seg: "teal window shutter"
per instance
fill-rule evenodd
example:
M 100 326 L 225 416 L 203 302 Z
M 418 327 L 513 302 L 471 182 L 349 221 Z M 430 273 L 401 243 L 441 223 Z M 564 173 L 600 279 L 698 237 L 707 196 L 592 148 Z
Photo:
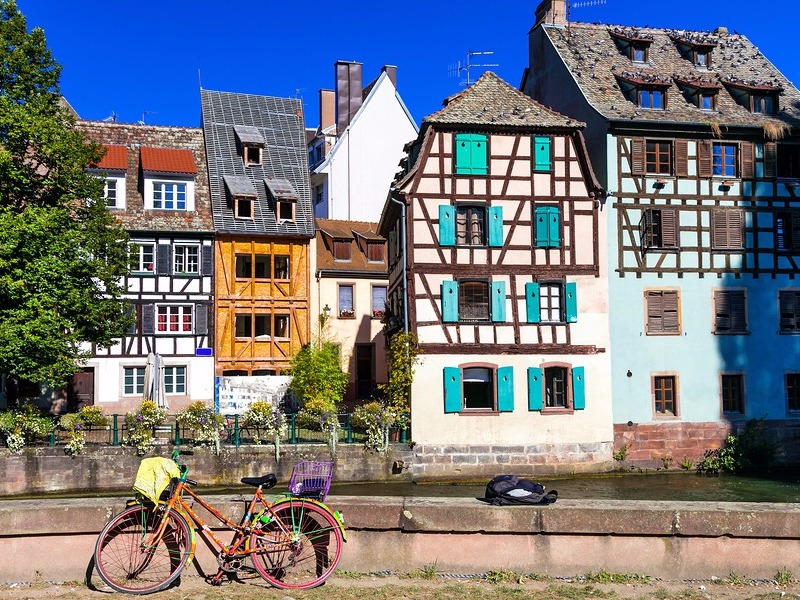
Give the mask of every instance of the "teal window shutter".
M 573 396 L 573 406 L 574 410 L 585 410 L 585 392 L 584 371 L 584 367 L 572 367 L 572 374 Z
M 470 134 L 463 133 L 455 135 L 455 164 L 454 169 L 456 174 L 487 174 L 488 170 L 487 153 L 487 136 L 479 134 Z
M 444 413 L 457 413 L 461 411 L 462 407 L 462 397 L 461 372 L 458 367 L 445 367 L 443 371 L 444 379 Z
M 565 300 L 566 322 L 571 323 L 576 323 L 578 319 L 577 298 L 577 284 L 574 282 L 569 282 L 565 284 Z
M 491 316 L 493 322 L 504 322 L 506 319 L 506 289 L 504 281 L 491 282 Z
M 441 289 L 442 297 L 442 318 L 443 322 L 458 322 L 458 283 L 454 281 L 443 281 Z
M 534 137 L 534 171 L 551 171 L 551 138 L 547 137 Z
M 491 247 L 502 247 L 504 242 L 502 206 L 493 206 L 488 208 L 488 245 Z
M 535 247 L 556 247 L 560 246 L 560 215 L 558 207 L 552 206 L 539 206 L 535 208 L 534 216 L 535 224 Z
M 497 371 L 497 407 L 499 412 L 513 412 L 514 408 L 513 370 L 513 367 L 500 367 Z
M 540 305 L 539 284 L 536 282 L 532 282 L 525 285 L 526 308 L 527 322 L 530 323 L 540 323 Z
M 455 246 L 456 240 L 455 207 L 450 205 L 439 205 L 439 244 L 442 246 Z
M 531 411 L 541 411 L 543 408 L 543 371 L 541 368 L 533 367 L 528 367 L 528 409 Z

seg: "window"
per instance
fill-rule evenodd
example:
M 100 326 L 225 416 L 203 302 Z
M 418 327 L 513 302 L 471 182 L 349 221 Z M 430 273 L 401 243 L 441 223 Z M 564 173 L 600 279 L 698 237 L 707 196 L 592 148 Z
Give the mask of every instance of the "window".
M 764 94 L 754 93 L 750 95 L 751 103 L 751 112 L 759 114 L 775 114 L 775 108 L 777 104 L 775 95 L 770 93 Z
M 283 255 L 274 255 L 274 279 L 288 280 L 290 279 L 289 264 L 289 256 Z
M 385 244 L 382 242 L 367 242 L 367 258 L 369 262 L 384 262 L 385 258 Z
M 714 142 L 712 149 L 712 174 L 716 176 L 737 177 L 737 145 L 735 144 Z
M 551 206 L 541 205 L 534 208 L 534 218 L 535 222 L 534 231 L 534 246 L 541 248 L 560 247 L 560 209 L 556 206 Z
M 800 291 L 788 290 L 783 290 L 779 292 L 779 330 L 781 334 L 793 334 L 800 333 Z
M 320 185 L 315 187 L 314 192 L 314 204 L 317 205 L 322 204 L 324 197 L 323 187 L 324 186 Z
M 577 306 L 577 284 L 573 282 L 551 281 L 533 282 L 525 284 L 526 306 L 526 319 L 528 323 L 560 324 L 577 322 L 578 311 Z
M 351 260 L 351 240 L 334 240 L 333 245 L 333 252 L 335 260 L 340 260 L 347 261 Z
M 372 317 L 378 319 L 382 319 L 385 313 L 387 294 L 387 286 L 372 286 Z
M 551 169 L 551 138 L 547 137 L 533 137 L 534 151 L 534 171 L 543 172 L 549 172 Z
M 513 385 L 513 368 L 481 364 L 468 364 L 461 367 L 444 367 L 444 405 L 445 413 L 475 412 L 510 412 L 514 410 Z
M 646 318 L 645 331 L 647 335 L 680 335 L 679 290 L 649 290 L 644 292 Z
M 663 141 L 647 140 L 645 152 L 645 168 L 647 173 L 668 175 L 672 175 L 672 143 L 669 141 Z
M 568 396 L 567 375 L 567 368 L 557 366 L 544 369 L 545 393 L 545 408 L 568 408 L 567 400 Z
M 482 246 L 486 244 L 485 231 L 485 207 L 479 206 L 456 206 L 456 244 L 470 246 Z
M 200 271 L 199 255 L 200 251 L 198 245 L 193 245 L 175 244 L 174 248 L 173 265 L 174 265 L 173 272 L 176 274 L 198 274 Z
M 339 285 L 338 290 L 338 312 L 339 318 L 355 318 L 354 303 L 354 285 Z
M 490 321 L 489 284 L 485 281 L 459 281 L 458 297 L 459 299 L 458 308 L 459 320 L 467 322 Z
M 629 58 L 634 62 L 647 62 L 649 53 L 649 43 L 634 43 L 629 44 Z
M 164 366 L 164 385 L 166 394 L 186 394 L 186 366 Z
M 129 246 L 130 271 L 135 272 L 151 273 L 154 271 L 155 255 L 155 243 L 132 242 Z
M 281 200 L 276 202 L 276 212 L 278 221 L 294 221 L 295 207 L 295 202 L 290 200 Z
M 460 133 L 455 135 L 454 170 L 456 174 L 486 175 L 488 171 L 487 148 L 487 135 Z
M 167 306 L 158 306 L 157 311 L 157 332 L 171 332 L 192 333 L 192 306 L 188 305 L 169 305 Z
M 743 232 L 743 211 L 736 209 L 717 209 L 712 211 L 712 248 L 716 250 L 739 250 L 743 248 L 744 237 Z
M 695 49 L 693 52 L 694 60 L 694 64 L 699 67 L 708 67 L 711 62 L 711 50 L 706 48 L 699 49 Z
M 103 197 L 107 206 L 113 208 L 117 207 L 117 179 L 109 179 L 105 179 Z
M 740 374 L 722 374 L 720 378 L 720 384 L 723 413 L 727 413 L 744 414 L 744 376 Z
M 174 210 L 187 210 L 187 187 L 186 183 L 155 181 L 152 182 L 153 204 L 153 209 Z
M 790 411 L 800 411 L 800 373 L 786 373 L 786 380 L 787 408 Z
M 535 411 L 562 413 L 566 411 L 581 410 L 585 409 L 585 398 L 584 367 L 570 365 L 563 363 L 552 363 L 528 368 L 528 410 Z
M 256 314 L 254 322 L 255 324 L 254 336 L 257 338 L 263 338 L 270 337 L 272 332 L 271 321 L 271 315 L 267 314 Z
M 800 144 L 794 144 L 782 143 L 777 145 L 776 151 L 777 153 L 776 159 L 777 177 L 782 178 L 800 179 Z
M 540 323 L 560 323 L 565 321 L 565 313 L 563 309 L 564 304 L 562 295 L 563 289 L 561 283 L 540 283 Z
M 666 108 L 666 90 L 659 88 L 639 87 L 637 90 L 637 103 L 639 107 L 650 109 L 656 109 L 660 110 Z
M 237 254 L 235 257 L 235 278 L 246 278 L 248 279 L 252 277 L 252 256 L 249 254 Z
M 643 253 L 650 249 L 678 249 L 677 217 L 676 210 L 672 208 L 650 208 L 643 211 L 639 224 L 641 249 Z
M 242 314 L 237 316 L 236 331 L 236 337 L 250 337 L 250 325 L 254 324 L 253 336 L 258 339 L 289 338 L 289 315 L 283 314 L 278 314 L 274 315 L 256 313 L 254 319 L 249 315 Z
M 747 333 L 747 324 L 746 295 L 744 290 L 715 290 L 713 295 L 714 311 L 714 333 L 719 334 L 743 334 Z
M 717 98 L 716 92 L 712 92 L 705 90 L 701 90 L 696 95 L 696 102 L 699 108 L 703 110 L 716 110 Z
M 124 367 L 124 387 L 123 391 L 124 395 L 142 395 L 144 392 L 145 367 Z
M 652 377 L 652 388 L 654 407 L 655 416 L 677 416 L 677 378 L 672 375 L 657 375 Z
M 252 337 L 253 317 L 249 314 L 235 314 L 235 337 L 240 338 L 248 338 Z
M 255 254 L 255 270 L 254 275 L 255 279 L 269 279 L 271 276 L 271 255 Z
M 254 219 L 253 202 L 253 198 L 235 197 L 234 200 L 235 218 L 242 219 Z
M 262 161 L 262 151 L 261 147 L 255 146 L 244 146 L 243 150 L 244 152 L 244 162 L 246 166 L 255 165 L 260 165 Z
M 274 317 L 274 326 L 273 330 L 276 338 L 289 338 L 289 325 L 290 321 L 289 319 L 289 315 L 283 314 L 275 314 Z

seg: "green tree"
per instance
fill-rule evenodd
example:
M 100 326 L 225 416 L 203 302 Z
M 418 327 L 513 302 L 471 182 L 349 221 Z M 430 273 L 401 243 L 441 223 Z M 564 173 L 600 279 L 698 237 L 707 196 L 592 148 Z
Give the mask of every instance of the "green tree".
M 19 379 L 62 386 L 92 352 L 92 345 L 105 348 L 124 333 L 129 323 L 122 299 L 122 277 L 127 271 L 127 235 L 108 211 L 102 199 L 103 181 L 89 174 L 85 167 L 99 163 L 103 150 L 75 127 L 75 118 L 59 95 L 60 68 L 47 48 L 43 31 L 37 28 L 28 33 L 26 22 L 13 0 L 0 0 L 0 371 Z
M 384 396 L 384 400 L 396 414 L 401 427 L 405 427 L 410 416 L 410 396 L 414 375 L 414 369 L 419 360 L 419 351 L 417 335 L 413 332 L 399 332 L 392 336 L 387 354 L 387 360 L 389 372 L 388 377 L 388 382 L 377 386 Z

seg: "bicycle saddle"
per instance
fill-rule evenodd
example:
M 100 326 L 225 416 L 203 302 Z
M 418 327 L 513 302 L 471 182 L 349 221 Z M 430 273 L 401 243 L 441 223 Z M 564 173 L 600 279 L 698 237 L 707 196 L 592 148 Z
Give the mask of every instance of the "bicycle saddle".
M 277 477 L 273 474 L 269 474 L 264 476 L 258 477 L 249 477 L 241 478 L 241 483 L 252 486 L 256 487 L 261 486 L 267 489 L 275 486 L 277 482 Z

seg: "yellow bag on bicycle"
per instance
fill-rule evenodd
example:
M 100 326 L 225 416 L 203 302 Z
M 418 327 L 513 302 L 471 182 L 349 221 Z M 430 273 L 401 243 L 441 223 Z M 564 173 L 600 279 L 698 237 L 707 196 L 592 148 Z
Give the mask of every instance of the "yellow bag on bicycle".
M 174 461 L 163 457 L 151 457 L 142 460 L 138 469 L 133 489 L 141 494 L 155 504 L 157 504 L 162 494 L 173 478 L 178 478 L 181 474 L 179 467 Z

